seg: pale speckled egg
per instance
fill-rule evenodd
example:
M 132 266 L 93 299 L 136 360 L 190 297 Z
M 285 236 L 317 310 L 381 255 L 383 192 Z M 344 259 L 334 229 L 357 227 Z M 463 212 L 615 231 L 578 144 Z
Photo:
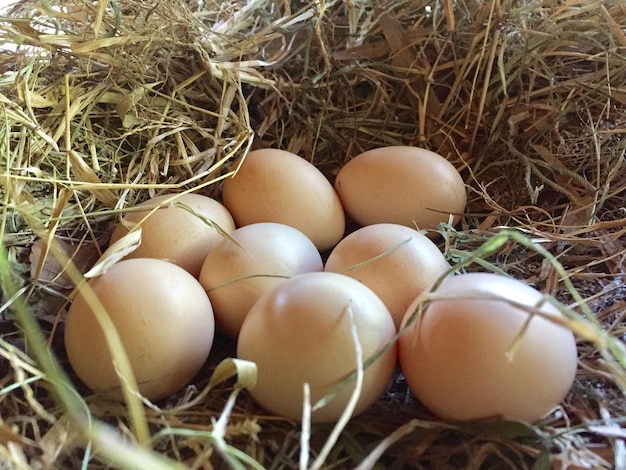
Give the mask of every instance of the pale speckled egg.
M 331 252 L 326 262 L 325 271 L 339 272 L 358 280 L 374 291 L 383 301 L 389 310 L 398 329 L 408 307 L 418 295 L 433 285 L 449 269 L 449 265 L 439 248 L 428 237 L 413 229 L 399 224 L 374 224 L 356 230 L 339 242 Z
M 215 329 L 211 303 L 199 282 L 187 271 L 171 263 L 156 259 L 135 258 L 118 262 L 100 276 L 89 280 L 88 284 L 108 315 L 120 338 L 138 384 L 139 392 L 152 401 L 164 398 L 185 386 L 199 372 L 211 350 Z M 119 372 L 114 364 L 104 334 L 83 286 L 72 303 L 66 319 L 64 338 L 68 359 L 77 376 L 92 390 L 117 398 L 121 397 Z
M 205 258 L 210 249 L 223 238 L 220 230 L 227 234 L 235 229 L 234 220 L 226 208 L 219 202 L 209 197 L 197 194 L 188 193 L 179 195 L 169 194 L 153 197 L 135 207 L 146 207 L 146 209 L 129 211 L 125 216 L 125 221 L 134 224 L 141 222 L 142 234 L 140 246 L 125 258 L 152 258 L 163 259 L 181 266 L 197 278 Z M 113 230 L 111 244 L 129 232 L 121 222 Z M 164 205 L 144 219 L 151 210 L 161 204 Z M 212 221 L 218 228 L 206 222 Z M 196 213 L 189 212 L 184 205 Z
M 392 146 L 373 149 L 358 155 L 346 163 L 337 174 L 334 186 L 346 212 L 360 225 L 369 225 L 377 223 L 395 223 L 418 229 L 437 230 L 441 222 L 448 223 L 452 214 L 454 225 L 458 222 L 466 204 L 466 192 L 463 179 L 453 165 L 439 154 L 422 148 L 407 146 Z
M 312 240 L 320 251 L 327 250 L 336 244 L 344 234 L 345 224 L 345 217 L 342 205 L 331 184 L 317 168 L 299 156 L 287 151 L 269 148 L 249 152 L 243 161 L 236 162 L 235 167 L 240 165 L 235 175 L 224 180 L 223 189 L 223 202 L 232 215 L 238 227 L 259 222 L 275 222 L 291 226 L 299 230 Z
M 231 239 L 224 238 L 207 255 L 200 274 L 199 280 L 209 295 L 213 308 L 217 326 L 222 332 L 232 337 L 237 337 L 245 316 L 262 294 L 274 288 L 288 278 L 299 274 L 323 270 L 323 263 L 320 254 L 311 240 L 295 228 L 282 224 L 268 222 L 251 224 L 238 228 L 231 233 Z
M 256 363 L 258 368 L 258 382 L 250 392 L 253 398 L 269 412 L 298 420 L 302 418 L 304 383 L 310 384 L 312 406 L 332 392 L 357 368 L 357 354 L 351 326 L 353 324 L 362 351 L 361 356 L 363 362 L 382 351 L 394 338 L 396 331 L 392 319 L 382 301 L 367 287 L 355 280 L 337 273 L 319 272 L 295 276 L 264 295 L 252 307 L 241 328 L 237 348 L 238 357 Z M 393 342 L 364 372 L 364 379 L 355 414 L 361 413 L 380 397 L 387 385 L 395 368 L 396 360 L 396 346 Z M 311 422 L 331 422 L 337 420 L 344 410 L 354 389 L 353 380 L 323 407 L 312 412 Z
M 577 368 L 577 347 L 572 331 L 538 315 L 530 318 L 526 308 L 538 307 L 540 312 L 557 319 L 563 316 L 553 304 L 542 301 L 542 294 L 524 282 L 491 273 L 469 273 L 446 278 L 431 296 L 433 300 L 399 338 L 399 362 L 408 384 L 419 400 L 434 413 L 446 419 L 465 420 L 494 417 L 531 422 L 538 420 L 548 413 L 564 399 L 573 383 Z M 418 297 L 406 312 L 405 323 L 411 318 L 423 298 Z M 519 343 L 513 344 L 521 333 Z

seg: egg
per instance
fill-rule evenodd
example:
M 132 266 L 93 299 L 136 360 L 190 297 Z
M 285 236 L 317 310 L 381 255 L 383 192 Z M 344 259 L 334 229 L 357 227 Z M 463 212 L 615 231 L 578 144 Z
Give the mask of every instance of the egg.
M 463 179 L 453 165 L 439 154 L 422 148 L 407 146 L 391 146 L 373 149 L 360 154 L 349 161 L 340 169 L 335 180 L 335 189 L 340 198 L 346 213 L 362 226 L 378 223 L 395 223 L 418 229 L 437 230 L 441 222 L 448 223 L 451 216 L 453 225 L 458 222 L 466 204 L 466 193 Z
M 331 184 L 315 166 L 297 155 L 283 150 L 269 148 L 249 152 L 243 161 L 235 162 L 238 172 L 232 177 L 224 180 L 223 189 L 223 203 L 232 214 L 238 227 L 259 222 L 277 222 L 294 227 L 310 238 L 319 250 L 323 251 L 332 247 L 342 238 L 345 228 L 345 217 L 342 205 Z
M 339 272 L 358 280 L 374 291 L 383 301 L 389 310 L 398 329 L 407 309 L 414 299 L 421 293 L 432 286 L 449 268 L 447 261 L 438 247 L 428 237 L 413 229 L 399 224 L 374 224 L 356 230 L 339 242 L 331 252 L 326 262 L 325 271 Z
M 185 386 L 200 370 L 209 355 L 214 337 L 214 320 L 210 301 L 199 282 L 184 269 L 163 260 L 138 258 L 119 261 L 99 277 L 90 279 L 88 283 L 108 315 L 121 340 L 138 384 L 139 392 L 151 401 L 164 398 Z M 85 294 L 85 287 L 80 288 L 69 310 L 65 324 L 64 340 L 69 362 L 78 377 L 92 390 L 117 398 L 121 397 L 119 372 L 116 368 L 103 331 Z
M 544 301 L 541 293 L 524 282 L 492 273 L 469 273 L 446 278 L 432 295 L 433 300 L 399 338 L 399 362 L 410 388 L 421 402 L 434 413 L 445 419 L 464 420 L 494 417 L 531 422 L 538 420 L 548 413 L 564 399 L 573 383 L 577 367 L 577 350 L 574 335 L 570 330 L 548 319 L 536 315 L 531 318 L 526 308 L 537 308 L 549 318 L 561 319 L 561 314 L 553 304 Z M 425 296 L 417 298 L 407 311 L 406 323 Z
M 135 207 L 147 209 L 130 211 L 125 216 L 125 222 L 132 224 L 141 223 L 142 234 L 140 246 L 125 258 L 154 258 L 167 260 L 180 266 L 197 278 L 208 251 L 223 238 L 221 231 L 227 234 L 235 229 L 234 220 L 226 208 L 217 200 L 198 194 L 186 193 L 177 195 L 169 194 L 157 196 L 144 202 Z M 111 242 L 112 244 L 130 231 L 120 222 L 113 231 Z M 164 205 L 151 214 L 151 210 L 160 204 Z M 193 213 L 181 206 L 187 206 Z
M 268 222 L 251 224 L 238 228 L 231 233 L 231 239 L 223 239 L 210 251 L 205 260 L 200 274 L 199 281 L 207 292 L 212 304 L 218 329 L 232 337 L 236 337 L 249 310 L 262 294 L 272 289 L 290 277 L 307 272 L 322 271 L 323 263 L 320 254 L 311 240 L 295 228 L 281 224 Z
M 355 280 L 337 273 L 318 272 L 299 275 L 287 280 L 261 297 L 251 309 L 243 323 L 237 345 L 237 357 L 257 363 L 259 380 L 250 393 L 259 404 L 271 413 L 298 420 L 302 417 L 304 396 L 303 389 L 305 382 L 310 385 L 312 405 L 333 392 L 357 367 L 356 347 L 351 330 L 353 324 L 362 352 L 361 357 L 364 362 L 383 350 L 395 336 L 396 331 L 392 319 L 382 301 L 367 287 Z M 364 370 L 363 385 L 354 414 L 361 413 L 381 396 L 389 381 L 396 365 L 396 347 L 394 343 Z M 346 407 L 355 385 L 353 381 L 342 389 L 324 406 L 312 411 L 311 422 L 331 422 L 337 420 Z

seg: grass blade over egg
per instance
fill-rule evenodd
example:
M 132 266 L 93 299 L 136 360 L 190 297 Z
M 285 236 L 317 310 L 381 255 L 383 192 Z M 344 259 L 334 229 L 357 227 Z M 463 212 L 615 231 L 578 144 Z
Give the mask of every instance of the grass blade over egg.
M 21 297 L 16 297 L 13 310 L 24 331 L 31 349 L 44 374 L 42 378 L 51 384 L 56 397 L 71 419 L 79 428 L 84 439 L 91 444 L 112 464 L 122 468 L 153 468 L 157 470 L 172 470 L 179 466 L 162 456 L 129 441 L 115 429 L 93 419 L 86 404 L 77 393 L 47 345 L 38 325 Z M 138 439 L 145 439 L 144 444 L 148 443 L 147 426 L 141 426 L 146 423 L 141 407 L 133 406 L 133 400 L 138 398 L 136 394 L 131 394 L 129 401 L 130 416 L 134 423 Z M 3 292 L 10 293 L 15 290 L 12 270 L 6 262 L 6 253 L 4 245 L 0 243 L 0 274 Z M 74 270 L 70 261 L 68 271 L 78 284 L 81 276 Z M 52 250 L 55 255 L 59 253 L 52 246 Z M 28 386 L 25 382 L 21 387 Z M 45 410 L 39 411 L 45 415 Z

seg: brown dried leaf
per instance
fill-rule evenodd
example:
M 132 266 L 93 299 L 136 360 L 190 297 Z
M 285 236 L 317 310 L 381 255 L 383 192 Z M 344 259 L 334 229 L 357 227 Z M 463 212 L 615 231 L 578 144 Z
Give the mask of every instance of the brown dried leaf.
M 66 270 L 67 266 L 60 263 L 47 248 L 44 239 L 37 239 L 31 247 L 30 257 L 31 273 L 31 277 L 41 282 L 47 283 L 63 289 L 69 289 L 75 287 Z M 67 256 L 80 272 L 84 272 L 92 266 L 99 256 L 98 247 L 91 243 L 83 243 L 79 245 L 74 245 L 64 240 L 58 236 L 54 236 L 53 241 Z M 38 266 L 41 266 L 38 273 L 37 270 Z

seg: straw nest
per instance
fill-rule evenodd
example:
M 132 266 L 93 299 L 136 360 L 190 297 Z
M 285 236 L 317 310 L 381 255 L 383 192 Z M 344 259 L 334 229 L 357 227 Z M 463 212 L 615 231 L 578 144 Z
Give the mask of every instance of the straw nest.
M 278 1 L 274 0 L 171 2 L 85 0 L 40 2 L 21 0 L 5 10 L 0 29 L 0 142 L 3 260 L 0 356 L 0 468 L 66 468 L 119 466 L 125 468 L 172 468 L 175 461 L 193 468 L 298 468 L 303 442 L 310 446 L 312 466 L 328 468 L 430 468 L 624 468 L 626 460 L 624 347 L 626 178 L 626 7 L 607 0 L 528 0 Z M 304 436 L 299 424 L 265 415 L 232 380 L 208 382 L 216 363 L 233 355 L 232 343 L 219 340 L 206 371 L 187 389 L 163 404 L 144 406 L 104 403 L 81 388 L 70 388 L 47 351 L 64 364 L 61 336 L 65 307 L 78 273 L 92 264 L 106 246 L 111 227 L 125 208 L 159 192 L 192 190 L 215 196 L 232 160 L 252 148 L 273 146 L 295 152 L 317 165 L 330 179 L 347 159 L 370 148 L 394 144 L 425 146 L 449 158 L 467 182 L 469 201 L 463 221 L 440 242 L 451 262 L 486 254 L 486 262 L 561 299 L 578 321 L 580 365 L 576 383 L 562 406 L 536 425 L 503 422 L 453 423 L 437 420 L 412 399 L 400 375 L 373 409 L 355 419 L 325 448 L 331 429 L 320 425 Z M 227 361 L 219 377 L 235 376 L 236 366 Z M 506 236 L 489 254 L 483 244 Z

